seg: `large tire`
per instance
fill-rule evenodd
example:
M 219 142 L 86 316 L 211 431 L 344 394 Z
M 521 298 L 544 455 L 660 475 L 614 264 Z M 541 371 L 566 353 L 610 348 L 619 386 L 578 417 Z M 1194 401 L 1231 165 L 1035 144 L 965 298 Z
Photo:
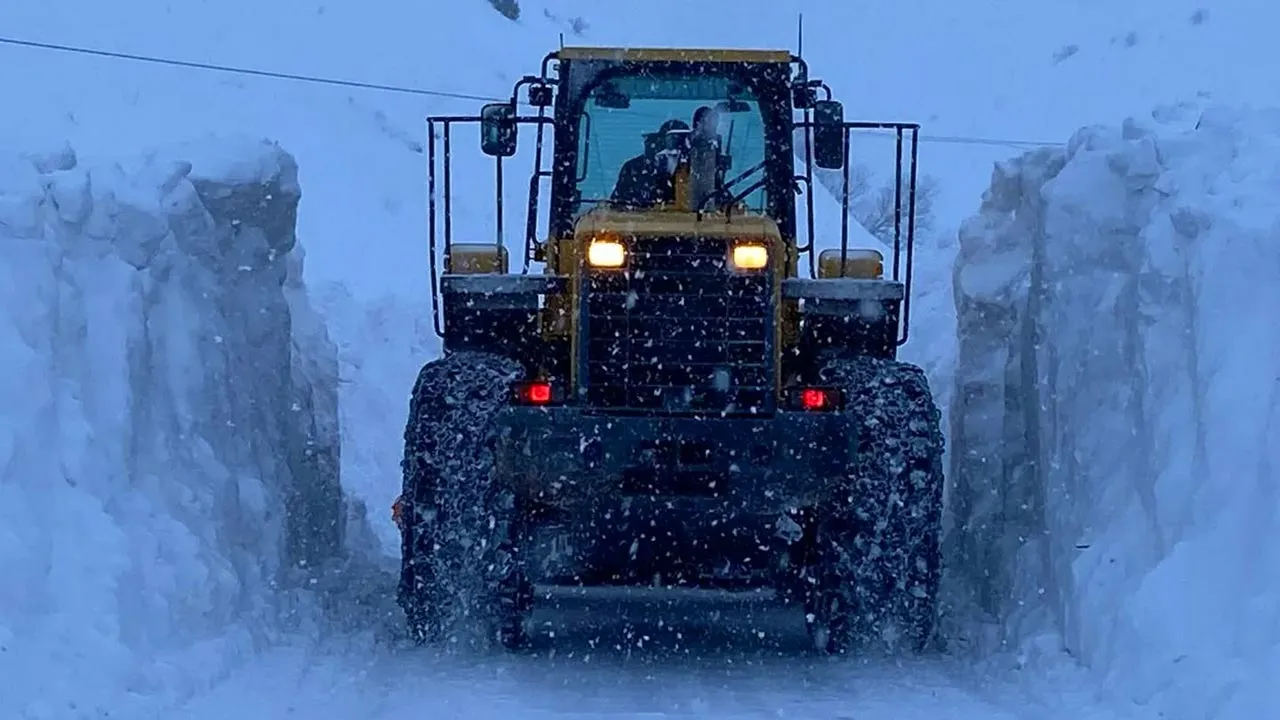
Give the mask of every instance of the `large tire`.
M 460 640 L 464 630 L 475 630 L 482 640 L 496 639 L 507 647 L 517 647 L 526 640 L 525 621 L 532 604 L 532 590 L 521 571 L 517 542 L 520 534 L 513 493 L 493 474 L 496 420 L 507 401 L 510 384 L 522 374 L 519 364 L 503 357 L 477 352 L 455 352 L 423 366 L 413 390 L 404 440 L 403 487 L 402 569 L 398 600 L 406 615 L 408 634 L 417 643 Z
M 806 617 L 814 643 L 820 651 L 837 654 L 881 642 L 891 653 L 906 645 L 916 652 L 929 649 L 936 637 L 937 599 L 941 569 L 940 547 L 944 480 L 942 460 L 944 441 L 937 410 L 924 371 L 907 363 L 869 358 L 828 362 L 821 372 L 822 382 L 840 388 L 846 398 L 846 409 L 858 427 L 851 467 L 833 486 L 816 522 L 811 591 L 806 600 Z

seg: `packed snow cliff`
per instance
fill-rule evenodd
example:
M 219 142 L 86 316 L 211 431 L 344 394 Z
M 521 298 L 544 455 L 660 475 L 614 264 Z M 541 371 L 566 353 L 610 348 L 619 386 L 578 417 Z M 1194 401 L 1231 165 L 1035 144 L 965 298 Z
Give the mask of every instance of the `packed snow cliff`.
M 335 350 L 305 297 L 294 223 L 300 196 L 292 157 L 268 143 L 222 141 L 87 168 L 70 149 L 48 155 L 0 157 L 0 548 L 0 718 L 116 717 L 191 690 L 264 640 L 297 608 L 286 591 L 308 567 L 331 557 L 341 545 Z
M 1054 636 L 1096 673 L 1108 692 L 1173 718 L 1280 718 L 1280 543 L 1280 322 L 1280 113 L 1177 107 L 1157 109 L 1150 121 L 1081 129 L 1064 150 L 1037 151 L 998 166 L 979 213 L 963 227 L 954 278 L 959 340 L 955 395 L 951 408 L 956 525 L 951 549 L 974 605 L 996 622 L 992 639 L 1030 650 Z

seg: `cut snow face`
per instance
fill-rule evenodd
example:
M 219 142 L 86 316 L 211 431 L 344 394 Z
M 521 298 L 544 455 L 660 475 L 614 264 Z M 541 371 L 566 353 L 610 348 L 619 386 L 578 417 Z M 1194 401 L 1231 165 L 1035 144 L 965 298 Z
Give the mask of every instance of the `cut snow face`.
M 269 143 L 227 141 L 179 149 L 119 163 L 83 166 L 72 151 L 0 158 L 0 416 L 0 678 L 0 717 L 113 717 L 196 686 L 280 625 L 275 587 L 289 587 L 296 570 L 331 558 L 340 543 L 335 351 L 304 296 L 294 222 L 299 193 L 292 157 Z
M 1048 627 L 1062 631 L 1066 647 L 1093 669 L 1111 692 L 1177 717 L 1255 718 L 1280 716 L 1274 678 L 1280 675 L 1280 508 L 1276 470 L 1280 463 L 1280 326 L 1275 322 L 1280 290 L 1280 113 L 1242 112 L 1216 107 L 1201 113 L 1191 108 L 1160 108 L 1152 122 L 1080 130 L 1065 150 L 1031 153 L 997 167 L 980 213 L 965 224 L 955 271 L 960 353 L 952 412 L 958 532 L 952 548 L 978 607 L 1003 621 L 1004 640 L 1022 642 Z
M 311 295 L 337 345 L 340 376 L 339 396 L 342 444 L 342 485 L 358 516 L 368 517 L 368 529 L 377 540 L 363 544 L 378 551 L 389 566 L 398 570 L 400 535 L 390 516 L 390 509 L 401 491 L 401 462 L 404 451 L 404 431 L 409 405 L 408 397 L 423 363 L 440 353 L 440 343 L 433 330 L 430 303 L 390 297 L 365 304 L 354 299 L 346 287 L 336 283 L 314 284 Z M 359 544 L 356 537 L 349 537 L 349 547 Z

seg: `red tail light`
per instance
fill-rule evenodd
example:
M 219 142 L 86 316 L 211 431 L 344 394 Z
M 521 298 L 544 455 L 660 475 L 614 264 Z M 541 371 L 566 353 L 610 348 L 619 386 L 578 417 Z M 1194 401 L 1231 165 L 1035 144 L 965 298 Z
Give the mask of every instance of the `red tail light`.
M 801 391 L 800 398 L 800 402 L 802 407 L 807 410 L 821 410 L 826 408 L 830 403 L 826 391 L 818 388 L 806 388 Z
M 552 398 L 552 389 L 550 383 L 542 382 L 533 382 L 525 386 L 525 398 L 532 404 L 542 405 L 550 402 Z
M 516 384 L 513 389 L 513 401 L 517 404 L 523 405 L 542 406 L 554 404 L 558 400 L 553 384 L 544 380 L 536 380 Z
M 841 406 L 842 397 L 839 390 L 828 388 L 802 387 L 792 389 L 788 394 L 788 406 L 794 409 L 812 412 L 825 412 L 839 410 Z

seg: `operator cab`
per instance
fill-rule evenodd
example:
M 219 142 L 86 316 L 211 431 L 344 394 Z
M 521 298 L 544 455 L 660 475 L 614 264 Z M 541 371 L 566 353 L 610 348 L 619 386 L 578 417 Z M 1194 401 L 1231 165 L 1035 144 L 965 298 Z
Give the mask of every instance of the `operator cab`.
M 839 402 L 804 405 L 819 358 L 853 354 L 892 358 L 906 338 L 914 199 L 916 125 L 907 123 L 850 123 L 824 83 L 810 80 L 804 60 L 782 51 L 570 48 L 548 54 L 540 75 L 520 79 L 509 101 L 484 106 L 478 118 L 431 118 L 428 130 L 444 139 L 445 276 L 437 281 L 446 300 L 435 318 L 446 349 L 491 351 L 521 359 L 528 378 L 512 397 L 525 402 L 535 386 L 540 404 L 563 404 L 608 413 L 767 415 L 781 408 L 835 410 Z M 882 252 L 849 248 L 848 135 L 854 129 L 889 129 L 897 134 L 898 219 L 894 225 L 892 279 L 886 279 Z M 496 242 L 452 243 L 449 219 L 449 128 L 467 120 L 479 121 L 482 152 L 496 159 Z M 524 237 L 523 271 L 511 272 L 503 223 L 505 166 L 516 154 L 521 125 L 535 130 Z M 814 168 L 845 171 L 840 248 L 816 251 L 814 222 Z M 436 143 L 429 148 L 431 198 L 428 204 L 432 252 L 437 238 Z M 905 189 L 904 137 L 910 137 L 910 181 Z M 905 282 L 900 282 L 899 257 L 906 257 Z M 542 263 L 542 275 L 528 274 L 532 263 Z
M 686 51 L 565 48 L 552 55 L 558 71 L 556 79 L 529 78 L 529 99 L 542 117 L 554 98 L 553 137 L 557 164 L 541 175 L 552 180 L 548 234 L 552 241 L 573 235 L 573 223 L 594 209 L 662 209 L 713 212 L 731 209 L 770 217 L 785 237 L 795 238 L 797 181 L 795 169 L 793 109 L 814 113 L 825 129 L 813 135 L 812 158 L 819 167 L 833 169 L 843 166 L 843 109 L 837 101 L 816 99 L 816 87 L 808 87 L 807 72 L 789 53 L 773 51 Z M 486 153 L 500 158 L 515 155 L 518 119 L 513 101 L 487 106 L 482 113 Z M 526 238 L 533 254 L 542 256 L 540 238 Z

